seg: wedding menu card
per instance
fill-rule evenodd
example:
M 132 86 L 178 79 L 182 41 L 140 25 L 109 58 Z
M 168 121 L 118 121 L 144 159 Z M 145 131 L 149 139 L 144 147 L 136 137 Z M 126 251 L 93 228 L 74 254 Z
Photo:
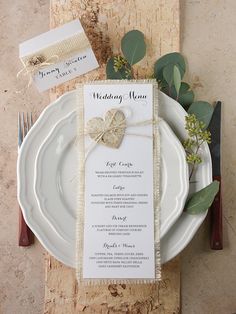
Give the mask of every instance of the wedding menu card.
M 43 91 L 65 82 L 94 69 L 99 66 L 87 37 L 79 20 L 75 20 L 60 27 L 56 28 L 24 42 L 19 45 L 19 56 L 24 66 L 24 71 L 20 74 L 26 74 L 31 76 L 39 91 Z
M 119 147 L 109 147 L 103 132 L 103 143 L 96 142 L 89 136 L 85 136 L 84 144 L 87 155 L 85 164 L 84 181 L 85 186 L 84 193 L 84 231 L 77 237 L 83 236 L 83 258 L 82 275 L 84 279 L 155 279 L 154 219 L 154 212 L 153 137 L 153 102 L 155 85 L 149 82 L 120 82 L 101 83 L 87 84 L 82 87 L 84 118 L 84 124 L 86 130 L 86 123 L 96 123 L 97 119 L 106 128 L 110 110 L 112 110 L 114 120 L 117 120 L 116 110 L 123 112 L 126 126 L 123 135 L 120 131 Z M 119 128 L 113 127 L 115 133 Z

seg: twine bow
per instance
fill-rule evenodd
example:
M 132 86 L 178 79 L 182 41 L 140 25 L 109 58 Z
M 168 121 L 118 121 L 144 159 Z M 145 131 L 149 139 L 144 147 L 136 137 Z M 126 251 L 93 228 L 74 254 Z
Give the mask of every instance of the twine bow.
M 55 64 L 59 59 L 59 56 L 57 55 L 53 55 L 50 57 L 46 59 L 43 55 L 33 55 L 29 60 L 28 59 L 26 63 L 22 61 L 23 65 L 24 65 L 22 69 L 17 73 L 17 80 L 21 75 L 28 76 L 29 80 L 28 81 L 27 88 L 29 88 L 32 83 L 33 79 L 33 75 L 42 68 Z

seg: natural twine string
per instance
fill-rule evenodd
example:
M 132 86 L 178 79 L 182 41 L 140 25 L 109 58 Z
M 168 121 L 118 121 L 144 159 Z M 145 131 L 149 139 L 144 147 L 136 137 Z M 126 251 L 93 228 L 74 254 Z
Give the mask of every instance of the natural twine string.
M 45 67 L 48 66 L 52 65 L 59 61 L 59 57 L 58 55 L 54 55 L 48 58 L 44 61 L 43 62 L 43 57 L 40 55 L 36 56 L 35 56 L 31 59 L 25 64 L 23 64 L 23 68 L 17 73 L 17 80 L 21 75 L 26 76 L 28 76 L 28 81 L 27 88 L 29 88 L 32 83 L 33 79 L 33 76 L 36 72 Z
M 85 131 L 77 135 L 79 136 L 96 135 L 96 137 L 91 139 L 93 139 L 93 144 L 92 142 L 86 150 L 86 152 L 84 162 L 86 162 L 87 158 L 90 153 L 102 140 L 105 134 L 117 131 L 118 130 L 125 130 L 130 127 L 145 126 L 152 125 L 156 125 L 157 123 L 158 122 L 153 119 L 145 120 L 136 122 L 134 123 L 126 124 L 126 118 L 120 121 L 116 124 L 112 126 L 112 125 L 115 120 L 116 113 L 121 111 L 121 109 L 117 108 L 113 108 L 113 113 L 108 125 L 105 124 L 106 120 L 104 120 L 104 122 L 103 129 L 95 132 L 91 132 L 88 128 L 85 128 Z M 136 133 L 129 133 L 125 132 L 124 135 L 138 136 L 152 139 L 154 137 L 148 135 Z M 104 145 L 109 146 L 107 145 L 103 142 Z

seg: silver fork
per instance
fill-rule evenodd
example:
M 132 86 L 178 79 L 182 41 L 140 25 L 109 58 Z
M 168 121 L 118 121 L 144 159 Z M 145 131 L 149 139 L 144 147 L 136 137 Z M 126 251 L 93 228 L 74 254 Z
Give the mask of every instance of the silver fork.
M 18 245 L 21 246 L 29 246 L 34 243 L 34 238 L 33 234 L 31 230 L 27 225 L 24 219 L 21 209 L 19 205 L 19 228 Z M 26 119 L 24 113 L 18 113 L 18 153 L 21 145 L 24 139 L 24 138 L 30 129 L 32 127 L 33 123 L 32 113 L 28 114 L 27 112 L 26 117 Z

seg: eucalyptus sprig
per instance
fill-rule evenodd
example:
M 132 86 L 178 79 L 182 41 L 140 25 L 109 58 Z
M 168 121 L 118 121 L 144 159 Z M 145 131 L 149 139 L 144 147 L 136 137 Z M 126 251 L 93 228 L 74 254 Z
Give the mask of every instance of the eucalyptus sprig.
M 195 96 L 189 84 L 182 80 L 186 71 L 186 64 L 183 56 L 177 52 L 172 52 L 161 57 L 154 63 L 154 71 L 151 77 L 157 80 L 158 84 L 160 90 L 172 98 L 179 102 L 188 113 L 186 117 L 186 123 L 185 127 L 189 136 L 183 143 L 186 153 L 186 158 L 191 168 L 190 176 L 190 180 L 196 167 L 203 161 L 200 152 L 201 145 L 205 143 L 210 143 L 211 139 L 210 133 L 207 128 L 213 113 L 213 107 L 208 102 L 202 101 L 194 101 Z M 146 51 L 146 45 L 143 33 L 137 30 L 132 30 L 124 35 L 121 41 L 121 50 L 123 55 L 112 56 L 107 62 L 106 73 L 108 79 L 133 79 L 133 66 L 145 57 Z M 219 183 L 214 181 L 206 187 L 195 193 L 191 196 L 185 205 L 185 211 L 190 214 L 195 214 L 204 212 L 209 208 L 213 201 L 215 196 L 219 189 Z
M 108 61 L 106 69 L 107 79 L 133 79 L 132 66 L 137 63 L 145 57 L 146 51 L 146 44 L 144 38 L 144 34 L 137 30 L 132 30 L 125 34 L 121 41 L 121 50 L 124 56 L 120 55 L 111 57 Z
M 125 73 L 127 78 L 128 78 L 133 75 L 132 74 L 131 68 L 127 60 L 123 57 L 118 55 L 119 56 L 114 56 L 114 71 L 117 72 L 123 70 L 121 69 L 125 69 Z
M 191 165 L 191 169 L 189 179 L 190 180 L 197 165 L 201 163 L 202 162 L 202 158 L 200 154 L 199 155 L 199 150 L 201 146 L 203 143 L 208 143 L 208 145 L 211 141 L 211 133 L 207 130 L 205 128 L 205 124 L 201 121 L 200 121 L 196 118 L 195 114 L 188 114 L 185 118 L 185 129 L 187 130 L 189 138 L 185 139 L 183 143 L 186 153 L 186 158 L 187 162 Z

